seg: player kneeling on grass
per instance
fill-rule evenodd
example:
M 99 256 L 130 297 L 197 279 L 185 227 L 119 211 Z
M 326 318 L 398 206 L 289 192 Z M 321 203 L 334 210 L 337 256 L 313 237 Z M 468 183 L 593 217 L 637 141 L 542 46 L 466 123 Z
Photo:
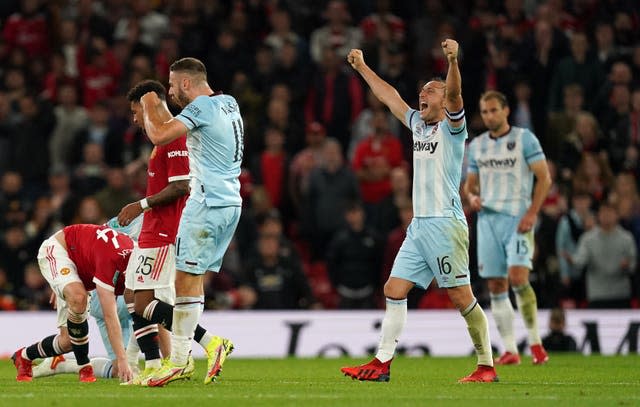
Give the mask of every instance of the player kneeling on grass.
M 109 340 L 114 349 L 118 376 L 123 381 L 131 380 L 132 372 L 128 365 L 122 337 L 122 333 L 117 314 L 116 297 L 124 291 L 124 274 L 134 243 L 127 235 L 119 233 L 105 226 L 81 224 L 66 227 L 43 242 L 38 253 L 38 261 L 40 270 L 56 295 L 57 323 L 59 334 L 49 336 L 27 347 L 22 348 L 15 352 L 12 358 L 17 371 L 17 381 L 31 381 L 33 376 L 32 367 L 34 359 L 51 357 L 64 354 L 73 350 L 79 369 L 80 382 L 95 382 L 96 380 L 89 358 L 88 292 L 95 289 L 103 312 Z

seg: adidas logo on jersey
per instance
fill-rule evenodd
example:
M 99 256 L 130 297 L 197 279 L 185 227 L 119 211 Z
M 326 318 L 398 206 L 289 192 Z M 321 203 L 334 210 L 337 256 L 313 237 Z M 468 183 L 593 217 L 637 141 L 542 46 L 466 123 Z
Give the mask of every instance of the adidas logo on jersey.
M 140 275 L 138 275 L 137 280 L 140 283 L 144 283 L 144 278 Z
M 431 153 L 429 154 L 434 154 L 439 143 L 440 142 L 430 142 L 418 141 L 414 141 L 413 147 L 413 151 L 416 152 L 425 151 Z

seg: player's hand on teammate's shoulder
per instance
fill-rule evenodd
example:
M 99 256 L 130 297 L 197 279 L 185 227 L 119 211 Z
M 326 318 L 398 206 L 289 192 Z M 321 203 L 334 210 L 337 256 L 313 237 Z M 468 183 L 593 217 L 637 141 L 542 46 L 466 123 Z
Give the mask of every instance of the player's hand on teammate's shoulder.
M 456 60 L 458 56 L 459 45 L 458 42 L 452 39 L 445 39 L 441 44 L 444 54 L 450 62 Z
M 347 57 L 347 61 L 352 67 L 354 69 L 357 71 L 364 65 L 364 59 L 362 50 L 358 49 L 352 49 L 349 53 Z

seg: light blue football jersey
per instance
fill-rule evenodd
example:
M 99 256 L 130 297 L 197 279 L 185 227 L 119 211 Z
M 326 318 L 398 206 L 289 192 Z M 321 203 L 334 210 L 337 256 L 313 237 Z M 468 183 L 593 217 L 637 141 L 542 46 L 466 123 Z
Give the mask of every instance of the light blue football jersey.
M 189 153 L 191 185 L 191 198 L 212 207 L 241 206 L 240 185 L 238 178 L 240 174 L 243 152 L 244 127 L 238 104 L 232 96 L 222 94 L 209 96 L 198 96 L 175 117 L 188 128 L 187 146 Z
M 447 119 L 442 120 L 434 125 L 427 125 L 420 117 L 420 112 L 410 108 L 405 115 L 405 123 L 412 132 L 413 136 L 413 164 L 414 168 L 413 185 L 413 205 L 415 217 L 453 217 L 466 221 L 462 207 L 459 190 L 465 146 L 465 141 L 467 137 L 466 123 L 464 119 L 460 128 L 452 128 Z
M 483 133 L 474 139 L 469 145 L 469 163 L 468 172 L 479 174 L 480 194 L 483 208 L 513 216 L 522 216 L 529 207 L 531 203 L 534 174 L 528 166 L 537 161 L 546 159 L 537 137 L 529 130 L 512 126 L 507 134 L 498 138 L 491 138 L 488 132 Z

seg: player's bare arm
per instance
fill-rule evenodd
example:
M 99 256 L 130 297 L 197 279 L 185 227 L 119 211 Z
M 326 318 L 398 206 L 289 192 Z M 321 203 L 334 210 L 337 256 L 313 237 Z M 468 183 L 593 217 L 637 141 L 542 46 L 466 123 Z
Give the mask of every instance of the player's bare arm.
M 96 290 L 103 312 L 105 322 L 110 343 L 116 355 L 116 361 L 118 374 L 119 378 L 122 382 L 126 382 L 132 379 L 133 375 L 127 361 L 120 323 L 117 314 L 116 298 L 113 292 L 97 284 Z
M 383 80 L 372 70 L 366 64 L 364 60 L 363 53 L 360 49 L 352 49 L 348 55 L 347 60 L 354 70 L 360 74 L 367 83 L 377 98 L 388 107 L 394 116 L 403 123 L 408 126 L 405 122 L 405 116 L 410 107 L 407 104 L 400 96 L 396 89 Z
M 450 114 L 454 115 L 453 117 L 446 115 L 450 125 L 454 127 L 460 127 L 464 116 L 461 115 L 458 119 L 454 114 L 460 112 L 463 108 L 463 100 L 461 94 L 461 76 L 458 64 L 458 58 L 459 44 L 454 40 L 450 39 L 446 39 L 441 44 L 443 52 L 448 62 L 448 70 L 446 78 L 446 88 L 445 107 Z
M 473 211 L 479 211 L 481 208 L 481 200 L 479 195 L 480 193 L 479 176 L 475 173 L 469 173 L 463 186 L 463 193 L 467 200 L 470 207 Z
M 171 115 L 165 102 L 161 100 L 155 92 L 148 92 L 139 100 L 143 108 L 144 127 L 147 135 L 154 145 L 162 145 L 167 144 L 187 133 L 188 130 L 185 125 Z
M 126 226 L 138 216 L 146 209 L 150 209 L 154 207 L 167 205 L 173 202 L 183 196 L 188 195 L 190 191 L 189 180 L 180 180 L 171 182 L 164 188 L 156 194 L 146 197 L 147 208 L 143 208 L 140 200 L 129 204 L 122 208 L 118 215 L 118 223 L 123 226 Z
M 534 190 L 531 204 L 527 211 L 523 216 L 518 226 L 518 233 L 525 233 L 532 229 L 535 224 L 539 211 L 547 195 L 552 183 L 546 160 L 540 160 L 533 163 L 529 166 L 536 179 L 536 184 Z

